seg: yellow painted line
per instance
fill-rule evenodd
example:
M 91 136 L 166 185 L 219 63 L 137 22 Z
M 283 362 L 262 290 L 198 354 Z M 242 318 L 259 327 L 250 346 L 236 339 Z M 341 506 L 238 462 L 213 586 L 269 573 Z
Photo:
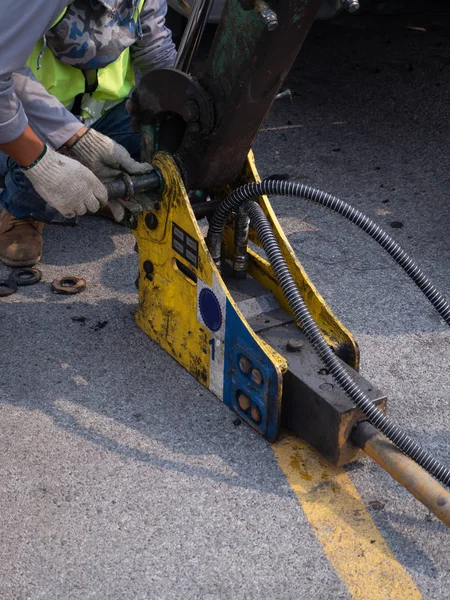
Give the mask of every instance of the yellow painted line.
M 378 530 L 350 478 L 343 469 L 331 466 L 304 442 L 293 436 L 286 436 L 272 446 L 275 456 L 324 550 L 326 556 L 349 591 L 354 600 L 420 600 L 422 596 L 403 566 L 397 561 Z

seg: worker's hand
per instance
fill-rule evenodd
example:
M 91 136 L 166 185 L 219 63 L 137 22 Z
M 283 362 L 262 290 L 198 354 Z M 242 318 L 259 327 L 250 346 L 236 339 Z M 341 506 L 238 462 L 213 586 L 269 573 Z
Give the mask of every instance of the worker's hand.
M 108 137 L 92 129 L 90 129 L 80 137 L 69 149 L 69 154 L 83 164 L 96 174 L 98 178 L 105 182 L 113 180 L 124 171 L 130 175 L 142 174 L 151 172 L 153 168 L 151 164 L 138 162 L 133 159 L 125 148 Z
M 67 156 L 57 153 L 46 145 L 44 152 L 38 160 L 29 167 L 23 168 L 23 172 L 39 195 L 54 208 L 67 218 L 85 214 L 87 211 L 94 212 L 99 210 L 100 206 L 106 205 L 108 200 L 106 188 L 93 172 L 80 163 Z

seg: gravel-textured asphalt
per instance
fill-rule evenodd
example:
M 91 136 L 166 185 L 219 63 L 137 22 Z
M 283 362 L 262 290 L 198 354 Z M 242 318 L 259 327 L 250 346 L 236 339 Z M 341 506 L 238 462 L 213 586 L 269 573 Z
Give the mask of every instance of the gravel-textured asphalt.
M 237 427 L 232 413 L 198 384 L 135 326 L 133 316 L 137 299 L 134 284 L 137 266 L 133 237 L 122 228 L 96 218 L 84 218 L 76 228 L 46 227 L 42 282 L 0 301 L 0 403 L 0 599 L 209 599 L 348 599 L 350 595 L 326 558 L 267 443 L 244 425 Z M 277 102 L 254 148 L 261 174 L 287 172 L 297 179 L 333 192 L 377 219 L 420 263 L 445 294 L 450 297 L 449 175 L 450 25 L 442 18 L 415 18 L 408 29 L 405 19 L 370 21 L 363 18 L 316 24 L 287 83 L 294 97 Z M 448 428 L 450 376 L 450 336 L 433 309 L 388 257 L 353 226 L 319 208 L 296 200 L 273 199 L 273 204 L 303 264 L 325 298 L 357 337 L 362 352 L 362 372 L 390 396 L 390 415 L 446 463 L 450 465 L 450 438 Z M 426 599 L 445 600 L 449 597 L 448 533 L 441 524 L 376 466 L 363 460 L 348 472 L 374 517 L 377 526 Z M 49 281 L 64 273 L 80 274 L 89 282 L 87 291 L 73 298 L 51 295 Z

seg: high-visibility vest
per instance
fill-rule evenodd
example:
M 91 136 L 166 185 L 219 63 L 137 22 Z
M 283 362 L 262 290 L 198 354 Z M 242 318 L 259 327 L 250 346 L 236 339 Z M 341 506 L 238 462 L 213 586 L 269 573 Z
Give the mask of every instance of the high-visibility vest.
M 36 45 L 28 60 L 27 64 L 48 92 L 54 96 L 65 106 L 70 108 L 78 95 L 85 93 L 86 80 L 82 70 L 59 61 L 45 44 L 43 37 Z M 100 116 L 103 107 L 108 108 L 127 97 L 135 84 L 134 70 L 131 64 L 130 49 L 126 48 L 115 61 L 103 68 L 98 69 L 96 74 L 98 83 L 95 91 L 89 95 L 85 94 L 83 98 L 81 115 L 87 119 Z M 135 13 L 136 20 L 143 7 L 145 0 L 141 0 Z M 63 19 L 67 6 L 52 26 L 53 27 Z

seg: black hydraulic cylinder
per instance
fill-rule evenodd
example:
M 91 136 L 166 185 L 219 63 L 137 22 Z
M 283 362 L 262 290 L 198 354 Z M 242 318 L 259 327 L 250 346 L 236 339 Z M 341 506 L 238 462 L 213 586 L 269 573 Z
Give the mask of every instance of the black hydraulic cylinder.
M 160 175 L 157 171 L 153 171 L 147 174 L 134 176 L 126 175 L 106 184 L 105 184 L 108 194 L 108 200 L 127 199 L 131 200 L 135 194 L 150 191 L 155 191 L 161 188 L 162 182 Z

